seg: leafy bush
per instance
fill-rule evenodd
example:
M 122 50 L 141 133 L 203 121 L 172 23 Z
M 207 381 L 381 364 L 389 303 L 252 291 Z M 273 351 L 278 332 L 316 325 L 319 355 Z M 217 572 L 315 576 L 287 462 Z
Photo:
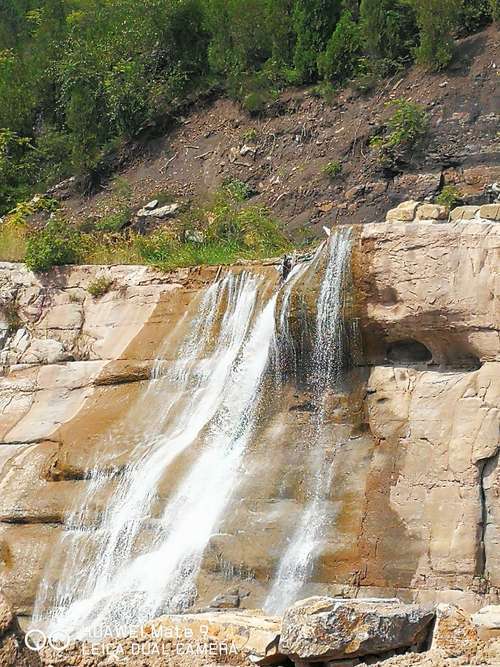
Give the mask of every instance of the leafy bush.
M 200 231 L 202 242 L 183 241 L 184 235 L 181 228 L 177 233 L 171 228 L 158 230 L 148 237 L 137 237 L 135 243 L 142 261 L 166 269 L 170 269 L 179 266 L 188 266 L 200 264 L 226 264 L 242 258 L 250 258 L 267 257 L 280 254 L 290 248 L 290 244 L 284 236 L 276 222 L 270 217 L 264 208 L 256 206 L 239 207 L 239 202 L 222 190 L 216 197 L 214 203 L 207 208 L 196 211 L 184 222 L 184 228 L 191 230 L 195 227 Z
M 382 165 L 390 168 L 394 166 L 396 162 L 404 156 L 408 156 L 411 150 L 417 149 L 422 143 L 428 131 L 429 125 L 428 115 L 422 106 L 413 102 L 401 98 L 392 101 L 387 105 L 396 108 L 393 114 L 388 120 L 385 134 L 371 138 L 370 146 L 379 151 L 379 158 Z
M 338 161 L 331 161 L 326 164 L 322 169 L 322 173 L 329 177 L 331 179 L 335 178 L 341 174 L 343 169 L 342 164 Z
M 460 8 L 457 23 L 460 29 L 461 33 L 466 35 L 481 29 L 492 20 L 494 9 L 491 0 L 468 0 L 463 2 Z
M 242 133 L 242 137 L 241 137 L 244 142 L 252 142 L 256 140 L 258 135 L 256 129 L 252 127 L 253 128 L 249 128 Z
M 242 202 L 251 197 L 253 193 L 253 189 L 246 183 L 238 179 L 232 179 L 224 182 L 222 187 L 223 191 L 229 195 L 234 201 Z
M 109 214 L 99 219 L 95 224 L 96 231 L 114 233 L 123 229 L 130 221 L 132 213 L 129 207 Z
M 113 280 L 105 276 L 100 276 L 91 282 L 88 287 L 87 290 L 94 298 L 98 298 L 104 295 L 110 290 L 113 285 Z
M 340 2 L 336 0 L 297 0 L 293 6 L 293 25 L 296 36 L 294 55 L 294 61 L 297 83 L 306 83 L 314 81 L 317 77 L 317 67 L 318 55 L 324 51 L 340 16 Z
M 79 257 L 79 235 L 77 231 L 61 219 L 54 218 L 48 222 L 44 228 L 33 233 L 27 238 L 25 260 L 26 266 L 37 273 L 47 271 L 56 265 L 73 264 L 77 262 Z
M 345 11 L 342 15 L 332 35 L 327 44 L 326 49 L 318 58 L 318 68 L 319 72 L 325 79 L 339 83 L 342 83 L 354 75 L 357 69 L 358 61 L 361 50 L 361 33 L 358 25 L 353 20 L 350 11 Z
M 401 0 L 361 0 L 360 11 L 360 24 L 367 52 L 371 58 L 371 63 L 374 56 L 381 63 L 376 65 L 384 75 L 396 69 L 401 63 L 405 63 L 411 60 L 411 51 L 415 47 L 417 31 L 415 14 L 411 5 Z
M 447 207 L 452 208 L 458 204 L 461 200 L 461 195 L 459 190 L 455 186 L 451 185 L 448 185 L 443 187 L 440 193 L 435 198 L 436 203 Z

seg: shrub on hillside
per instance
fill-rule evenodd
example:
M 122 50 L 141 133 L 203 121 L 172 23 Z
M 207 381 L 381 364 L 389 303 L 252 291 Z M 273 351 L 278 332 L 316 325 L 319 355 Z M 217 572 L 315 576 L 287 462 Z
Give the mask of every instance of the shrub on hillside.
M 76 230 L 61 219 L 54 218 L 48 222 L 44 228 L 31 234 L 27 240 L 26 246 L 25 263 L 32 271 L 41 272 L 47 271 L 56 265 L 73 264 L 78 261 L 79 253 L 79 235 Z
M 379 151 L 379 160 L 383 166 L 391 168 L 403 157 L 407 157 L 411 151 L 419 148 L 428 133 L 429 121 L 428 115 L 422 106 L 413 102 L 401 98 L 392 101 L 387 105 L 395 108 L 394 112 L 387 122 L 385 134 L 374 137 L 370 142 L 371 147 Z
M 88 287 L 87 290 L 94 298 L 98 298 L 104 295 L 110 290 L 113 285 L 113 280 L 109 278 L 104 276 L 100 276 L 91 282 Z

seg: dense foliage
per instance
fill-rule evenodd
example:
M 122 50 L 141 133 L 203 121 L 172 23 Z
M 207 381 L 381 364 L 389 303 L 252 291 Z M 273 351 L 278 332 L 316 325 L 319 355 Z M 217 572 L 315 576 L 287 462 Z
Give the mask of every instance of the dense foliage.
M 480 28 L 498 16 L 499 0 L 141 0 L 2 0 L 0 7 L 0 215 L 30 194 L 70 174 L 85 175 L 87 184 L 97 182 L 108 157 L 130 138 L 157 129 L 181 106 L 201 93 L 218 87 L 241 101 L 249 111 L 258 113 L 275 98 L 281 86 L 321 82 L 331 90 L 353 79 L 375 81 L 415 60 L 431 69 L 443 68 L 452 60 L 454 37 Z M 119 226 L 119 219 L 109 223 Z
M 187 210 L 167 226 L 158 227 L 152 234 L 144 236 L 130 228 L 119 232 L 102 224 L 102 220 L 93 224 L 84 221 L 79 227 L 68 224 L 53 200 L 40 198 L 33 203 L 18 205 L 0 226 L 0 256 L 7 260 L 25 262 L 29 268 L 37 272 L 44 272 L 57 265 L 79 263 L 107 264 L 112 263 L 146 263 L 166 270 L 181 266 L 204 264 L 228 264 L 240 259 L 252 259 L 276 256 L 290 250 L 291 246 L 278 224 L 262 206 L 243 204 L 250 194 L 245 183 L 232 181 L 225 184 L 216 194 L 213 201 L 204 206 Z M 109 286 L 104 279 L 89 287 L 89 292 L 96 297 L 103 295 Z M 50 215 L 48 221 L 36 228 L 27 221 L 36 213 Z

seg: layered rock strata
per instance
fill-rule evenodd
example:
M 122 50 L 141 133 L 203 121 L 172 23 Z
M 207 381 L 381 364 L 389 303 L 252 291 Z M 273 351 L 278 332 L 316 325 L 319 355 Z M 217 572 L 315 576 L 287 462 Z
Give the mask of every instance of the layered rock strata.
M 500 585 L 499 543 L 500 539 L 498 445 L 499 352 L 497 267 L 500 234 L 497 225 L 474 220 L 453 223 L 422 221 L 367 225 L 357 230 L 353 254 L 353 315 L 363 344 L 345 393 L 332 397 L 329 415 L 333 477 L 326 510 L 325 535 L 306 594 L 397 596 L 409 602 L 457 602 L 470 611 L 498 600 Z M 221 272 L 216 268 L 182 270 L 165 275 L 143 267 L 67 267 L 39 279 L 20 265 L 0 264 L 0 285 L 4 313 L 0 415 L 0 583 L 20 614 L 29 615 L 44 567 L 59 567 L 50 557 L 62 529 L 63 519 L 88 483 L 87 476 L 99 450 L 99 466 L 119 466 L 127 460 L 119 433 L 132 443 L 141 433 L 141 414 L 134 417 L 134 433 L 123 433 L 123 420 L 147 383 L 152 364 L 162 344 L 166 363 L 174 357 L 204 287 Z M 250 594 L 243 606 L 261 606 L 286 544 L 305 505 L 304 482 L 308 475 L 304 426 L 311 417 L 311 398 L 298 386 L 290 385 L 270 402 L 245 459 L 246 474 L 221 525 L 208 544 L 199 583 L 199 606 L 234 584 Z M 110 291 L 97 299 L 87 289 L 102 274 L 110 280 Z M 276 276 L 274 265 L 242 267 Z M 167 498 L 174 482 L 166 480 L 159 495 Z M 107 502 L 107 495 L 95 500 L 97 514 Z

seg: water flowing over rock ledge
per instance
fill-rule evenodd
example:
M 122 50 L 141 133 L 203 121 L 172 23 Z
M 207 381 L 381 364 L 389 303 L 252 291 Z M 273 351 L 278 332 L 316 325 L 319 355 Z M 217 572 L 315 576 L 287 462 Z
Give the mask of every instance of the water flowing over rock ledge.
M 454 602 L 471 611 L 497 600 L 500 586 L 498 493 L 500 484 L 498 465 L 498 295 L 496 270 L 500 237 L 498 225 L 469 221 L 447 224 L 426 222 L 373 224 L 357 229 L 353 252 L 353 318 L 357 321 L 363 344 L 348 401 L 345 394 L 335 399 L 331 414 L 343 444 L 332 453 L 336 460 L 327 511 L 337 518 L 317 556 L 312 579 L 304 594 L 396 596 L 409 602 Z M 90 462 L 101 438 L 145 386 L 166 331 L 174 336 L 165 352 L 166 363 L 175 352 L 184 329 L 175 327 L 208 284 L 221 274 L 219 268 L 184 269 L 165 275 L 144 267 L 66 267 L 38 279 L 21 265 L 0 265 L 0 286 L 5 317 L 0 386 L 0 529 L 0 586 L 22 616 L 30 614 L 43 569 L 74 497 L 86 487 Z M 249 592 L 248 607 L 261 606 L 280 558 L 279 547 L 291 533 L 303 504 L 299 481 L 305 474 L 305 450 L 298 435 L 308 415 L 310 397 L 295 389 L 259 433 L 259 446 L 252 449 L 251 465 L 242 496 L 206 549 L 198 587 L 200 606 L 235 581 Z M 276 282 L 277 270 L 272 262 L 230 268 L 234 271 L 249 270 Z M 97 299 L 86 288 L 101 274 L 112 280 L 111 290 Z M 115 442 L 107 451 L 101 466 L 121 467 L 125 463 Z M 107 502 L 106 494 L 96 501 L 96 514 Z M 278 478 L 287 491 L 279 491 Z

